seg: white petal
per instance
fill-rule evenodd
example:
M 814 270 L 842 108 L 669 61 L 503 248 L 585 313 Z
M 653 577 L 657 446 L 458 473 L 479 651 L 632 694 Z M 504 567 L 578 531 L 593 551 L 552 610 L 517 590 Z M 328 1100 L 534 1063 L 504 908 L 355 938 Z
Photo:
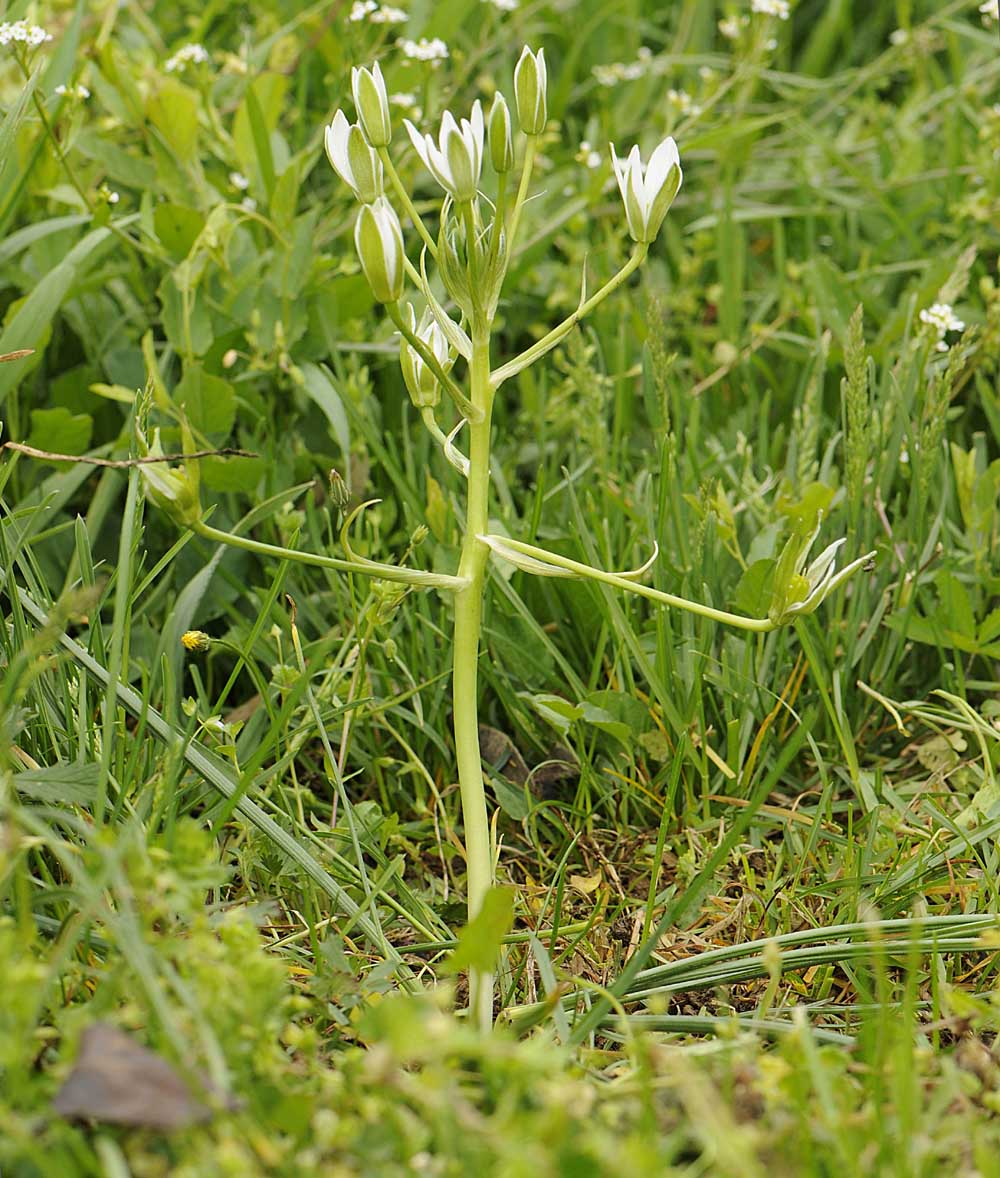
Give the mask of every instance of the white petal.
M 425 166 L 430 169 L 428 158 L 428 146 L 431 141 L 429 136 L 425 136 L 419 132 L 409 119 L 403 119 L 404 125 L 408 133 L 410 139 L 415 149 Z
M 442 152 L 446 151 L 445 145 L 446 139 L 451 133 L 461 133 L 458 124 L 450 112 L 446 110 L 442 118 L 438 140 Z
M 644 180 L 644 168 L 639 147 L 635 144 L 630 152 L 625 165 L 626 173 L 626 181 L 644 212 L 648 211 L 648 202 Z
M 478 99 L 473 103 L 471 118 L 471 128 L 476 150 L 476 173 L 479 173 L 483 154 L 484 136 L 484 118 L 480 101 Z
M 822 551 L 809 566 L 804 574 L 811 588 L 831 575 L 837 552 L 846 542 L 846 536 L 833 542 Z
M 679 165 L 679 154 L 673 137 L 668 137 L 654 150 L 646 170 L 646 188 L 655 197 L 663 187 L 673 165 Z
M 618 157 L 613 143 L 609 143 L 612 159 L 614 173 L 620 189 L 623 199 L 625 198 L 626 172 L 627 168 L 626 161 Z
M 388 98 L 386 85 L 378 62 L 375 62 L 371 71 L 375 82 L 384 114 L 388 118 Z
M 354 174 L 350 164 L 348 148 L 348 141 L 350 130 L 350 124 L 343 112 L 338 109 L 331 123 L 325 128 L 325 148 L 331 164 L 345 182 L 353 188 L 355 184 Z

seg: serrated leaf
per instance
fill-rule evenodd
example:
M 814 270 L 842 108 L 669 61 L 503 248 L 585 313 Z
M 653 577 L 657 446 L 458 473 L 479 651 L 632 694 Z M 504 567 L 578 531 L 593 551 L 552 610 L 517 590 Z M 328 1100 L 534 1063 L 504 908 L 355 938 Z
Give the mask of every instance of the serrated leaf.
M 14 786 L 17 792 L 38 802 L 53 804 L 88 805 L 94 798 L 100 768 L 95 763 L 66 763 L 18 772 L 13 775 Z

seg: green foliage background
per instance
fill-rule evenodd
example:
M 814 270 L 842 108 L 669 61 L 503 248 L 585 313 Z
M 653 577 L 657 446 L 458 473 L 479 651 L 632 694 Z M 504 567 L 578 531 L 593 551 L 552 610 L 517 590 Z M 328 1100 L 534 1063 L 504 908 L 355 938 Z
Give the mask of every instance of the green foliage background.
M 1000 105 L 998 31 L 970 2 L 800 0 L 788 22 L 705 0 L 537 0 L 507 14 L 480 0 L 413 1 L 404 26 L 350 20 L 349 4 L 52 3 L 2 13 L 41 22 L 54 37 L 20 70 L 9 46 L 0 62 L 0 353 L 33 347 L 32 357 L 0 365 L 4 438 L 61 454 L 128 459 L 145 387 L 166 449 L 179 449 L 182 408 L 201 446 L 252 451 L 200 463 L 213 525 L 317 551 L 340 552 L 332 469 L 359 501 L 378 498 L 355 533 L 364 554 L 452 572 L 458 537 L 459 479 L 420 430 L 398 372 L 392 328 L 372 303 L 352 249 L 353 203 L 322 155 L 322 127 L 350 98 L 350 66 L 376 59 L 425 129 L 504 88 L 523 42 L 546 47 L 551 123 L 502 313 L 501 348 L 515 355 L 622 264 L 629 244 L 605 149 L 678 138 L 686 180 L 640 280 L 609 302 L 547 363 L 506 386 L 496 414 L 496 529 L 607 567 L 638 565 L 659 544 L 651 584 L 726 608 L 760 613 L 765 562 L 822 513 L 821 543 L 846 535 L 846 557 L 875 548 L 877 564 L 795 629 L 748 637 L 594 587 L 494 570 L 483 671 L 483 719 L 508 741 L 490 772 L 516 922 L 506 949 L 505 996 L 535 1029 L 482 1039 L 445 1011 L 464 882 L 448 722 L 447 604 L 206 545 L 143 506 L 136 470 L 6 455 L 0 472 L 3 682 L 0 691 L 0 1169 L 13 1175 L 794 1173 L 997 1174 L 994 933 L 961 921 L 997 910 L 997 494 L 1000 487 Z M 87 1024 L 110 1019 L 242 1104 L 175 1135 L 64 1123 L 49 1108 Z M 658 921 L 668 929 L 656 961 L 732 950 L 735 973 L 712 958 L 642 981 L 621 971 Z M 611 985 L 634 1021 L 595 1020 L 574 1044 L 568 1014 Z M 949 303 L 966 326 L 942 353 L 919 311 Z M 420 207 L 436 196 L 399 129 L 393 151 Z M 441 68 L 406 60 L 398 39 L 440 36 L 451 51 Z M 569 756 L 574 771 L 526 784 L 510 771 L 510 746 L 532 767 Z M 203 42 L 212 62 L 167 71 L 172 53 Z M 952 920 L 909 931 L 870 929 L 873 917 Z M 746 942 L 808 934 L 803 958 Z M 214 638 L 208 654 L 186 656 L 179 636 L 196 627 Z M 718 20 L 749 17 L 733 42 Z

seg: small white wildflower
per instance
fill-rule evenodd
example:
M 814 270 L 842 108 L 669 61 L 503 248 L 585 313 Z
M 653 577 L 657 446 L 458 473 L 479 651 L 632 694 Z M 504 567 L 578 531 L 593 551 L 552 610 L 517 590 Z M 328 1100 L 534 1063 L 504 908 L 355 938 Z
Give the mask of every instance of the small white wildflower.
M 108 193 L 107 197 L 108 203 L 113 205 L 119 203 L 120 199 L 120 194 L 116 191 L 113 190 Z
M 686 114 L 697 115 L 701 113 L 701 109 L 699 105 L 694 102 L 690 95 L 686 91 L 673 89 L 672 88 L 667 91 L 667 100 L 681 113 Z
M 701 66 L 698 71 L 699 78 L 704 82 L 708 83 L 714 81 L 716 78 L 716 71 L 712 68 L 708 66 Z
M 191 43 L 181 48 L 166 61 L 164 68 L 167 72 L 180 72 L 186 69 L 189 64 L 204 64 L 210 61 L 210 55 L 203 45 L 196 43 Z
M 404 10 L 392 6 L 384 5 L 371 14 L 369 19 L 372 24 L 401 24 L 406 23 L 408 19 L 408 15 Z
M 778 42 L 776 38 L 768 38 L 764 43 L 764 49 L 772 53 L 778 46 Z
M 71 85 L 72 86 L 60 85 L 55 87 L 54 92 L 57 96 L 74 98 L 82 101 L 90 98 L 91 93 L 87 87 L 81 84 Z
M 790 15 L 790 8 L 788 0 L 751 0 L 751 9 L 753 13 L 774 16 L 782 20 L 788 20 Z
M 241 207 L 248 212 L 255 212 L 257 209 L 257 202 L 253 197 L 245 196 L 241 202 Z
M 410 59 L 436 63 L 447 59 L 449 55 L 448 47 L 445 42 L 439 38 L 427 39 L 422 37 L 418 42 L 410 39 L 403 39 L 398 43 L 403 55 Z
M 389 100 L 391 104 L 406 108 L 413 108 L 417 106 L 417 100 L 415 95 L 411 92 L 398 92 L 390 95 Z
M 476 100 L 473 105 L 470 119 L 462 119 L 459 124 L 448 110 L 443 114 L 437 143 L 432 135 L 420 133 L 409 119 L 403 121 L 415 149 L 428 170 L 456 203 L 462 204 L 475 198 L 482 167 L 485 127 L 480 100 Z
M 359 22 L 364 20 L 379 9 L 376 0 L 355 0 L 349 15 L 350 22 Z
M 948 351 L 948 345 L 944 338 L 949 331 L 960 332 L 964 331 L 966 324 L 955 316 L 953 309 L 949 304 L 935 303 L 930 307 L 920 311 L 919 316 L 920 321 L 934 329 L 938 335 L 938 339 L 935 345 L 936 350 L 942 352 Z
M 721 35 L 728 40 L 737 40 L 740 36 L 744 22 L 742 22 L 738 16 L 729 16 L 718 21 L 718 28 Z
M 601 164 L 603 160 L 602 154 L 594 148 L 589 141 L 583 140 L 580 144 L 579 149 L 574 157 L 577 162 L 592 170 L 597 169 Z
M 646 46 L 641 46 L 637 52 L 637 56 L 640 61 L 648 63 L 652 59 L 653 53 L 650 47 Z
M 993 21 L 1000 21 L 1000 0 L 985 0 L 978 9 L 983 18 L 983 22 L 988 25 Z
M 52 35 L 47 33 L 45 29 L 37 25 L 33 25 L 22 19 L 14 22 L 3 22 L 0 26 L 0 46 L 6 46 L 12 43 L 22 44 L 32 49 L 52 40 Z
M 655 239 L 662 222 L 682 183 L 682 173 L 677 145 L 672 137 L 667 137 L 653 152 L 647 164 L 643 164 L 639 148 L 635 146 L 625 159 L 619 159 L 612 143 L 610 147 L 613 165 L 623 202 L 630 235 L 637 242 L 650 243 Z
M 614 86 L 620 79 L 620 66 L 616 65 L 598 65 L 593 68 L 593 73 L 595 78 L 601 86 L 608 87 Z
M 244 192 L 249 188 L 250 182 L 248 178 L 243 174 L 237 171 L 233 171 L 229 173 L 229 181 L 233 188 Z
M 899 28 L 894 30 L 890 33 L 889 40 L 892 45 L 897 46 L 905 45 L 910 39 L 910 31 L 904 28 Z
M 514 12 L 518 7 L 518 0 L 483 0 L 484 3 L 488 3 L 500 11 L 505 12 Z

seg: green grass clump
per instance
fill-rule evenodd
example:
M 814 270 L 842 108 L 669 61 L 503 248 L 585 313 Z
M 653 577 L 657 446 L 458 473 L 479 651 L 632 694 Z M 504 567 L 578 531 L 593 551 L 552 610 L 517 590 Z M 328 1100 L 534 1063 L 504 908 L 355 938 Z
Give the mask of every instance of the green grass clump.
M 969 0 L 855 4 L 800 0 L 787 21 L 732 4 L 525 0 L 510 14 L 482 0 L 408 4 L 406 23 L 351 18 L 350 5 L 53 4 L 4 12 L 45 26 L 51 42 L 0 46 L 0 353 L 32 352 L 0 364 L 3 440 L 0 533 L 0 1169 L 6 1175 L 494 1174 L 997 1174 L 998 740 L 1000 405 L 1000 143 L 998 25 Z M 514 890 L 513 930 L 462 929 L 467 874 L 449 720 L 449 604 L 436 596 L 221 546 L 174 526 L 142 498 L 136 426 L 176 453 L 187 421 L 212 526 L 266 544 L 338 556 L 344 515 L 375 497 L 351 539 L 361 557 L 451 573 L 460 541 L 461 479 L 419 427 L 397 366 L 397 345 L 358 268 L 349 195 L 323 159 L 322 127 L 349 99 L 351 65 L 380 60 L 404 115 L 426 126 L 504 87 L 524 42 L 547 51 L 550 114 L 498 328 L 506 354 L 522 352 L 569 312 L 624 264 L 628 242 L 605 148 L 678 139 L 686 180 L 641 276 L 499 395 L 494 415 L 494 530 L 603 568 L 639 565 L 659 546 L 647 585 L 741 614 L 766 615 L 772 565 L 790 535 L 811 529 L 877 558 L 812 615 L 771 634 L 746 634 L 600 586 L 492 567 L 479 700 L 501 881 Z M 165 1058 L 211 1116 L 172 1131 L 58 1117 L 52 1104 L 93 1024 L 113 1023 Z M 501 942 L 502 1021 L 489 1036 L 462 1019 L 466 965 Z M 410 152 L 397 162 L 421 213 L 434 193 Z M 450 56 L 439 65 L 407 57 L 402 43 L 442 37 Z M 965 327 L 941 334 L 928 310 L 939 302 Z

